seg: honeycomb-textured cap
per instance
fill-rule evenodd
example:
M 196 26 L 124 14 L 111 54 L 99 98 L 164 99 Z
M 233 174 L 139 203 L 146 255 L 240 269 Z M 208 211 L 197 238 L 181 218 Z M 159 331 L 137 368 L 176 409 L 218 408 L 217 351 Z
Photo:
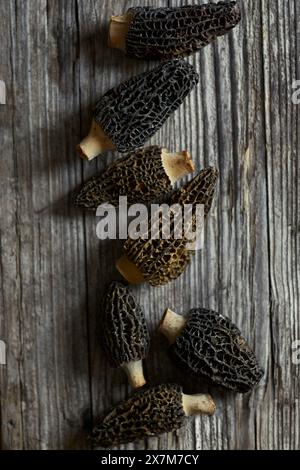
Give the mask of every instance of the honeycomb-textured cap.
M 178 278 L 183 273 L 189 262 L 191 254 L 188 249 L 188 241 L 183 234 L 182 238 L 175 238 L 174 222 L 170 231 L 171 236 L 167 239 L 163 239 L 161 235 L 161 228 L 162 222 L 158 228 L 159 236 L 156 240 L 152 236 L 152 230 L 148 229 L 145 239 L 141 237 L 136 240 L 128 238 L 124 245 L 124 250 L 128 259 L 138 268 L 145 280 L 154 286 L 160 286 Z M 193 215 L 192 220 L 193 226 L 195 221 L 194 213 L 198 204 L 204 205 L 205 216 L 209 213 L 212 203 L 218 175 L 218 169 L 210 167 L 203 170 L 191 181 L 182 188 L 174 192 L 170 200 L 170 205 L 177 205 L 182 208 L 183 204 L 191 204 L 193 207 Z
M 108 414 L 100 424 L 94 428 L 91 438 L 94 446 L 109 447 L 124 443 L 132 442 L 138 439 L 163 433 L 175 431 L 183 425 L 185 421 L 185 415 L 182 402 L 182 389 L 177 385 L 162 385 L 144 390 L 138 392 L 115 408 L 110 414 Z
M 185 369 L 190 371 L 197 376 L 203 376 L 215 383 L 233 391 L 244 393 L 250 391 L 258 384 L 262 377 L 263 373 L 253 352 L 241 334 L 240 330 L 227 318 L 213 311 L 202 308 L 191 310 L 188 315 L 188 319 L 185 327 L 174 343 L 171 347 L 174 355 Z
M 103 299 L 102 326 L 102 345 L 109 361 L 113 367 L 119 367 L 126 363 L 134 361 L 138 361 L 145 358 L 148 352 L 150 339 L 146 321 L 143 311 L 132 294 L 124 284 L 115 281 L 111 283 Z
M 146 203 L 159 198 L 168 193 L 173 189 L 169 178 L 164 169 L 162 162 L 162 148 L 158 146 L 152 146 L 147 148 L 134 151 L 127 156 L 117 160 L 105 170 L 88 181 L 77 191 L 73 194 L 73 204 L 78 207 L 92 210 L 96 210 L 99 205 L 106 202 L 118 206 L 120 196 L 127 196 L 127 204 Z
M 223 1 L 218 3 L 208 3 L 200 5 L 190 5 L 179 7 L 154 8 L 152 7 L 138 7 L 132 8 L 127 12 L 129 25 L 125 40 L 125 50 L 127 55 L 139 58 L 165 59 L 187 55 L 198 50 L 214 41 L 218 37 L 224 35 L 238 24 L 241 18 L 241 12 L 238 3 L 234 1 L 228 2 Z
M 172 60 L 163 63 L 154 69 L 132 78 L 106 93 L 97 103 L 94 112 L 94 120 L 98 124 L 120 152 L 128 152 L 143 146 L 160 128 L 171 114 L 180 106 L 186 97 L 198 82 L 199 77 L 193 66 L 182 60 Z
M 171 199 L 171 204 L 175 204 L 178 203 L 182 205 L 187 204 L 192 204 L 196 207 L 196 204 L 200 204 L 204 205 L 204 210 L 205 216 L 207 216 L 211 208 L 215 191 L 217 181 L 218 181 L 219 172 L 217 168 L 211 167 L 207 167 L 199 172 L 198 175 L 185 185 L 185 186 L 174 192 Z

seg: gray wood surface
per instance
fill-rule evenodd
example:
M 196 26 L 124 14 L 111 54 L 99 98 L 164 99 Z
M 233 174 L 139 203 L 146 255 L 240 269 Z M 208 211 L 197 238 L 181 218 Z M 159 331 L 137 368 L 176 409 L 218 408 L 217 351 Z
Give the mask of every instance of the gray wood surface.
M 299 378 L 300 366 L 292 362 L 293 341 L 300 340 L 299 302 L 300 217 L 299 208 L 300 105 L 292 104 L 293 82 L 299 77 L 299 0 L 243 0 L 243 21 L 236 31 L 188 59 L 200 73 L 200 85 L 151 142 L 172 148 L 190 150 L 198 168 L 216 164 L 220 170 L 218 194 L 206 227 L 206 245 L 180 279 L 163 288 L 144 286 L 132 289 L 145 310 L 152 333 L 152 347 L 146 365 L 149 382 L 182 381 L 188 391 L 210 390 L 219 407 L 214 418 L 201 417 L 191 421 L 184 430 L 121 447 L 131 449 L 299 449 L 300 393 Z M 181 5 L 185 1 L 57 0 L 0 0 L 0 78 L 7 86 L 7 105 L 0 105 L 0 273 L 1 279 L 0 312 L 0 339 L 7 344 L 7 366 L 0 365 L 0 443 L 2 449 L 89 449 L 85 434 L 91 423 L 107 409 L 129 395 L 130 389 L 122 372 L 111 370 L 102 354 L 99 339 L 101 324 L 100 300 L 108 281 L 118 278 L 113 262 L 121 252 L 121 242 L 101 242 L 95 237 L 96 217 L 71 208 L 69 194 L 76 186 L 117 157 L 111 153 L 90 163 L 79 160 L 74 148 L 88 130 L 93 103 L 103 92 L 136 73 L 152 68 L 156 64 L 127 59 L 119 52 L 106 48 L 108 18 L 134 5 Z M 253 346 L 266 372 L 258 389 L 251 395 L 236 395 L 204 386 L 181 376 L 168 359 L 166 343 L 154 331 L 166 306 L 182 314 L 195 305 L 209 307 L 228 315 L 242 330 Z

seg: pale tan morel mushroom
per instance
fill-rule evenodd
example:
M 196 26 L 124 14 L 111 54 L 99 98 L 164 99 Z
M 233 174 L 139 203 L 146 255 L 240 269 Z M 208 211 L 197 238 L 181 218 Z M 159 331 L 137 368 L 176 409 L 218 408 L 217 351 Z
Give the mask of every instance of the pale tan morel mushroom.
M 110 447 L 125 443 L 127 443 L 150 436 L 158 435 L 165 432 L 171 432 L 180 428 L 185 424 L 187 417 L 199 414 L 214 415 L 216 408 L 215 404 L 211 396 L 206 394 L 188 395 L 183 394 L 181 386 L 175 385 L 171 385 L 162 385 L 139 391 L 130 398 L 116 407 L 94 428 L 91 438 L 94 447 Z
M 187 151 L 175 153 L 170 153 L 167 149 L 157 146 L 153 146 L 134 151 L 125 157 L 117 160 L 102 172 L 94 176 L 89 180 L 78 190 L 74 192 L 73 199 L 74 206 L 92 210 L 96 210 L 100 204 L 108 202 L 114 205 L 118 205 L 120 196 L 127 196 L 127 204 L 146 203 L 155 200 L 171 192 L 174 184 L 189 173 L 193 172 L 195 168 L 190 155 Z
M 128 238 L 124 245 L 124 256 L 119 259 L 116 264 L 118 270 L 129 283 L 136 284 L 147 282 L 153 286 L 160 286 L 178 278 L 184 271 L 189 263 L 190 259 L 190 245 L 189 241 L 183 234 L 183 238 L 175 238 L 174 225 L 168 239 L 152 239 L 152 228 L 150 222 L 146 236 L 135 239 Z M 200 204 L 204 206 L 204 215 L 207 216 L 211 207 L 218 177 L 218 169 L 209 167 L 201 171 L 195 178 L 173 194 L 170 200 L 170 205 L 177 205 L 182 208 L 185 204 L 189 204 L 193 206 L 192 223 L 195 224 L 196 207 Z

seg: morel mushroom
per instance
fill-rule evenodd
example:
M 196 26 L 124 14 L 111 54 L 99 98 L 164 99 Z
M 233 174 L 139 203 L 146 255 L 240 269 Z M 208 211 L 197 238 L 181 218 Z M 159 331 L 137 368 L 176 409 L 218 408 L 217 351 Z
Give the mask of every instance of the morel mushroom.
M 211 396 L 202 394 L 194 395 L 183 395 L 181 386 L 169 385 L 162 385 L 138 392 L 115 408 L 111 413 L 107 415 L 104 419 L 93 431 L 91 437 L 94 447 L 110 447 L 125 443 L 128 443 L 149 436 L 157 435 L 166 432 L 172 432 L 185 425 L 186 417 L 201 413 L 209 415 L 213 415 L 216 409 L 215 404 Z
M 148 202 L 161 197 L 172 190 L 172 186 L 176 181 L 194 170 L 194 165 L 188 152 L 184 151 L 180 153 L 171 154 L 166 149 L 155 146 L 135 151 L 127 156 L 116 161 L 103 172 L 91 178 L 80 190 L 75 192 L 73 198 L 73 202 L 75 206 L 93 210 L 96 210 L 99 205 L 105 202 L 109 202 L 114 205 L 118 204 L 120 196 L 127 196 L 127 200 L 128 204 L 133 204 L 141 202 Z
M 209 3 L 201 5 L 191 5 L 169 8 L 138 7 L 130 8 L 125 15 L 112 16 L 109 31 L 109 47 L 121 49 L 129 56 L 140 58 L 153 59 L 170 58 L 192 53 L 213 42 L 216 38 L 225 34 L 235 27 L 241 19 L 241 14 L 239 6 L 236 1 L 222 2 L 216 3 Z
M 138 388 L 143 386 L 146 382 L 144 377 L 142 361 L 146 357 L 149 347 L 150 338 L 144 314 L 141 308 L 126 286 L 119 282 L 112 282 L 109 287 L 104 298 L 103 305 L 103 335 L 102 342 L 104 350 L 111 365 L 116 368 L 121 367 L 127 374 L 129 381 L 133 388 Z
M 176 213 L 171 222 L 170 238 L 164 239 L 161 235 L 155 239 L 151 239 L 153 227 L 149 225 L 147 234 L 137 239 L 128 238 L 124 245 L 125 256 L 119 259 L 116 265 L 118 270 L 128 282 L 135 284 L 146 282 L 153 286 L 160 286 L 178 278 L 184 271 L 190 260 L 190 249 L 188 245 L 188 241 L 186 237 L 178 238 L 175 235 L 175 225 Z M 197 205 L 204 204 L 204 212 L 206 217 L 209 213 L 212 203 L 215 187 L 218 177 L 218 171 L 214 168 L 208 168 L 203 170 L 190 182 L 173 194 L 170 201 L 172 206 L 176 204 L 182 208 L 184 204 L 191 204 L 193 208 L 193 215 L 192 219 L 194 224 L 194 215 Z
M 196 376 L 205 377 L 211 382 L 240 393 L 245 393 L 253 389 L 259 382 L 263 375 L 263 371 L 260 367 L 254 354 L 239 330 L 228 318 L 210 310 L 200 308 L 191 310 L 186 316 L 181 316 L 168 309 L 165 314 L 159 328 L 160 332 L 166 336 L 171 345 L 171 350 L 174 356 L 184 368 L 189 370 Z
M 115 149 L 122 153 L 129 152 L 143 146 L 160 128 L 171 114 L 181 105 L 185 98 L 198 82 L 199 76 L 191 65 L 182 60 L 173 60 L 163 63 L 153 70 L 134 77 L 108 92 L 97 102 L 94 112 L 94 117 L 89 135 L 84 139 L 78 147 L 81 156 L 90 160 L 106 150 Z

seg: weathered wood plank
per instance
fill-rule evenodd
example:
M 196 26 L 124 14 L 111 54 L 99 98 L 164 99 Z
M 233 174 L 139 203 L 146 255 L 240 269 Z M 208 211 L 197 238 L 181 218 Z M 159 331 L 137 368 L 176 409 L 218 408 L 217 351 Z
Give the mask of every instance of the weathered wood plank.
M 269 382 L 264 404 L 269 407 L 269 412 L 261 423 L 261 433 L 258 437 L 257 445 L 262 448 L 266 445 L 276 448 L 288 449 L 299 448 L 299 422 L 296 417 L 299 412 L 299 365 L 292 364 L 292 343 L 299 338 L 299 268 L 298 264 L 299 256 L 299 155 L 297 151 L 297 136 L 299 139 L 299 109 L 292 103 L 293 85 L 297 75 L 296 62 L 293 57 L 297 47 L 296 40 L 297 17 L 296 12 L 296 2 L 263 2 L 264 60 L 265 105 L 268 198 L 270 291 L 270 329 L 271 341 L 269 355 Z M 277 432 L 270 432 L 274 425 Z
M 31 449 L 84 447 L 82 414 L 90 405 L 87 331 L 86 327 L 85 252 L 82 216 L 72 211 L 68 202 L 68 194 L 81 170 L 79 161 L 75 157 L 74 146 L 79 136 L 79 77 L 76 22 L 76 2 L 18 2 L 1 2 L 2 16 L 6 29 L 7 52 L 11 63 L 7 63 L 8 106 L 1 110 L 1 124 L 5 126 L 4 132 L 6 155 L 2 162 L 4 183 L 1 187 L 1 218 L 5 221 L 1 233 L 3 289 L 3 306 L 9 355 L 6 369 L 2 370 L 3 382 L 1 386 L 2 420 L 2 447 L 7 448 L 22 448 Z
M 292 364 L 291 343 L 300 337 L 299 308 L 299 116 L 300 108 L 291 103 L 292 83 L 300 72 L 296 45 L 299 11 L 297 0 L 249 0 L 242 3 L 243 23 L 231 34 L 188 59 L 200 73 L 200 85 L 151 141 L 175 149 L 189 148 L 198 167 L 217 165 L 221 171 L 218 196 L 207 222 L 205 251 L 196 253 L 192 264 L 181 278 L 168 286 L 156 289 L 145 285 L 132 289 L 145 310 L 152 333 L 152 347 L 146 365 L 149 382 L 181 381 L 190 393 L 208 389 L 216 399 L 219 410 L 214 418 L 198 418 L 178 433 L 153 438 L 120 448 L 173 449 L 299 449 L 299 366 Z M 113 264 L 121 251 L 121 242 L 96 240 L 96 217 L 72 210 L 67 193 L 118 156 L 111 153 L 90 163 L 80 161 L 73 148 L 89 127 L 92 107 L 97 97 L 116 84 L 137 73 L 153 68 L 156 63 L 127 59 L 120 52 L 106 48 L 108 18 L 134 5 L 155 3 L 149 0 L 128 0 L 14 1 L 0 1 L 0 39 L 3 49 L 0 65 L 0 76 L 7 84 L 7 106 L 0 106 L 1 144 L 5 158 L 1 159 L 0 254 L 1 295 L 0 336 L 8 345 L 8 365 L 0 366 L 1 448 L 54 449 L 86 448 L 85 421 L 90 424 L 107 409 L 129 395 L 130 389 L 123 374 L 108 367 L 99 343 L 101 324 L 101 298 L 107 283 L 118 276 Z M 170 307 L 181 313 L 200 305 L 216 309 L 231 317 L 247 336 L 266 370 L 265 378 L 254 395 L 242 397 L 209 388 L 200 383 L 188 383 L 169 360 L 165 341 L 154 332 L 165 308 Z M 189 3 L 184 0 L 158 0 L 155 5 L 179 5 Z
M 1 79 L 5 82 L 7 94 L 6 105 L 0 105 L 1 134 L 0 135 L 2 152 L 5 157 L 0 159 L 1 185 L 0 208 L 1 224 L 0 235 L 1 261 L 0 265 L 1 285 L 1 303 L 0 330 L 1 340 L 6 343 L 7 351 L 6 360 L 10 366 L 0 365 L 1 396 L 1 447 L 14 448 L 22 448 L 23 440 L 22 411 L 22 389 L 20 381 L 20 372 L 21 342 L 19 323 L 20 319 L 20 307 L 19 238 L 17 223 L 18 191 L 13 142 L 16 131 L 14 127 L 15 107 L 12 92 L 15 81 L 15 74 L 12 69 L 11 40 L 11 31 L 1 27 L 0 36 L 2 48 L 1 52 L 0 71 Z M 10 6 L 0 2 L 0 18 L 7 18 L 10 13 Z

